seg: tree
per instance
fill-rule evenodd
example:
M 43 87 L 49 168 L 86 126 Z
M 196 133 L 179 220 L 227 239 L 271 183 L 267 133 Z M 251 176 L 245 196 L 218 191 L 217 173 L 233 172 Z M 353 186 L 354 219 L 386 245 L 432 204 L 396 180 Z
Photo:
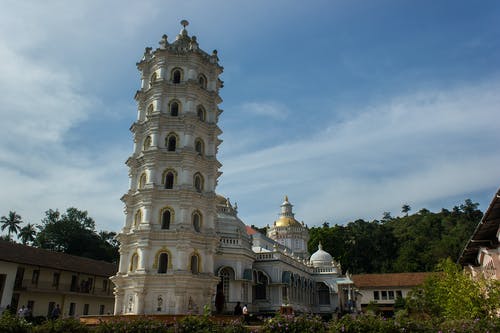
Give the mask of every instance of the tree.
M 403 205 L 401 210 L 404 215 L 405 213 L 405 216 L 408 216 L 408 212 L 412 209 L 411 208 L 408 204 L 405 204 Z
M 4 216 L 1 217 L 0 222 L 2 224 L 1 229 L 3 232 L 6 228 L 7 229 L 9 240 L 12 233 L 16 234 L 19 232 L 20 228 L 20 224 L 23 222 L 20 215 L 19 215 L 14 211 L 9 211 L 8 217 Z
M 421 287 L 416 288 L 412 291 L 407 299 L 407 305 L 410 313 L 423 315 L 428 317 L 435 316 L 447 319 L 454 320 L 484 318 L 495 315 L 500 307 L 500 282 L 496 280 L 483 278 L 473 279 L 464 273 L 461 268 L 448 258 L 439 262 L 436 268 L 438 272 L 434 275 L 428 278 Z
M 68 208 L 65 213 L 61 214 L 58 210 L 51 210 L 46 211 L 39 233 L 36 236 L 35 244 L 40 247 L 79 256 L 82 256 L 94 259 L 115 262 L 119 259 L 117 242 L 113 243 L 114 233 L 102 231 L 98 235 L 95 230 L 95 221 L 88 215 L 87 211 L 82 211 L 75 208 Z
M 21 229 L 17 237 L 21 239 L 22 244 L 26 245 L 29 242 L 33 242 L 35 239 L 36 231 L 35 226 L 29 223 L 27 225 L 22 228 Z
M 391 213 L 386 211 L 387 212 L 383 212 L 382 222 L 386 222 L 393 219 L 393 216 L 392 218 Z

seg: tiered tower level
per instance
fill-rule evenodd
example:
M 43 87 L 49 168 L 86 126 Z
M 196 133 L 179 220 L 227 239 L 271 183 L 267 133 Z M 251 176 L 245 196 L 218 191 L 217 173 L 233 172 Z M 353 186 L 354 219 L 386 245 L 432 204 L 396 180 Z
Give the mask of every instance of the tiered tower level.
M 307 259 L 309 256 L 307 246 L 309 239 L 309 233 L 308 229 L 303 222 L 299 222 L 295 219 L 295 215 L 292 210 L 293 206 L 289 201 L 286 195 L 284 201 L 281 206 L 281 211 L 278 218 L 274 223 L 272 227 L 268 228 L 267 235 L 270 238 L 292 250 L 294 255 L 302 259 Z
M 221 111 L 218 106 L 222 101 L 218 94 L 223 82 L 218 78 L 224 69 L 218 64 L 217 52 L 207 53 L 199 48 L 196 37 L 190 37 L 186 29 L 187 21 L 182 21 L 183 28 L 174 41 L 169 43 L 166 34 L 162 38 L 158 49 L 146 48 L 143 58 L 137 65 L 141 75 L 141 88 L 135 95 L 138 107 L 138 118 L 131 127 L 134 139 L 134 152 L 126 163 L 129 168 L 130 190 L 121 198 L 125 204 L 126 222 L 118 238 L 121 244 L 119 272 L 112 279 L 116 286 L 115 314 L 177 314 L 201 312 L 204 305 L 211 304 L 219 281 L 214 274 L 214 257 L 219 242 L 215 229 L 217 213 L 215 189 L 218 181 L 220 164 L 216 158 L 221 131 L 217 125 Z

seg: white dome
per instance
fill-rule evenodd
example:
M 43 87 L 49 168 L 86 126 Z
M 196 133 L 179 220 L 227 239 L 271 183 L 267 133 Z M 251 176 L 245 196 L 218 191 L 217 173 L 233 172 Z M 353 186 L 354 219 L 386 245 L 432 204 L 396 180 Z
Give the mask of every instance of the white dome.
M 318 246 L 318 250 L 311 255 L 310 260 L 310 261 L 314 267 L 319 267 L 332 266 L 333 261 L 333 257 L 327 252 L 322 249 L 322 247 L 321 242 Z

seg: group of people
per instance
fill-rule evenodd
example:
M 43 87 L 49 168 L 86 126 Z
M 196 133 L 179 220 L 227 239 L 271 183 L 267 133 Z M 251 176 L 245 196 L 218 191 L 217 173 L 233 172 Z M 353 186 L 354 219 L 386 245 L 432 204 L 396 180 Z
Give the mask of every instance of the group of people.
M 22 305 L 20 309 L 17 312 L 17 316 L 21 318 L 27 319 L 29 321 L 33 316 L 32 310 L 31 307 Z M 53 309 L 49 315 L 49 319 L 56 320 L 61 316 L 61 310 L 59 304 L 57 304 Z M 9 313 L 13 315 L 15 310 L 16 309 L 12 309 L 10 305 L 6 305 L 8 306 L 2 311 L 0 311 L 0 313 Z
M 18 310 L 17 315 L 21 318 L 28 318 L 32 317 L 32 309 L 29 307 L 25 307 L 24 305 Z
M 238 315 L 239 316 L 243 315 L 244 317 L 244 323 L 248 323 L 249 321 L 249 312 L 248 308 L 246 304 L 242 307 L 240 302 L 237 302 L 237 303 L 234 309 L 234 315 Z

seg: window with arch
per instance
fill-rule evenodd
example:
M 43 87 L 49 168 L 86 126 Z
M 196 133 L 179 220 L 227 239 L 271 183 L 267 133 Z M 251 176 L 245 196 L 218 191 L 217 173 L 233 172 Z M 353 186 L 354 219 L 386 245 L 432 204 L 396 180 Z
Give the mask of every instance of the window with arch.
M 206 112 L 203 106 L 199 105 L 197 108 L 197 117 L 200 121 L 205 122 L 206 120 Z
M 204 154 L 204 143 L 202 139 L 201 138 L 197 138 L 195 141 L 195 150 L 199 155 L 203 156 Z
M 176 151 L 177 141 L 177 137 L 176 135 L 172 133 L 167 136 L 165 140 L 165 144 L 167 148 L 167 151 Z
M 206 89 L 207 87 L 207 79 L 205 75 L 201 74 L 200 74 L 198 78 L 198 83 L 201 88 Z
M 219 275 L 220 281 L 218 285 L 217 286 L 217 294 L 223 293 L 222 294 L 226 302 L 229 300 L 230 296 L 230 281 L 234 279 L 235 275 L 233 269 L 229 267 L 225 267 L 219 271 Z
M 143 172 L 140 177 L 139 180 L 138 188 L 140 189 L 144 189 L 145 186 L 147 182 L 147 176 L 145 172 Z
M 150 87 L 152 86 L 155 81 L 157 81 L 157 73 L 155 72 L 151 75 L 150 80 Z
M 172 70 L 171 75 L 172 79 L 172 83 L 177 84 L 179 84 L 181 82 L 182 78 L 182 70 L 180 68 L 176 68 Z
M 142 222 L 142 213 L 141 209 L 138 209 L 135 214 L 134 217 L 134 225 L 137 226 Z
M 200 232 L 201 230 L 202 220 L 202 216 L 201 212 L 197 211 L 194 211 L 192 215 L 192 223 L 193 227 L 196 232 Z
M 161 229 L 166 230 L 170 229 L 170 226 L 173 221 L 173 211 L 169 208 L 164 208 L 163 210 L 162 208 L 160 219 L 161 217 Z
M 196 254 L 192 254 L 190 260 L 190 269 L 192 274 L 198 274 L 199 272 L 199 266 L 200 262 L 198 254 L 194 253 Z
M 318 293 L 318 298 L 320 306 L 321 305 L 326 305 L 330 304 L 330 292 L 328 286 L 327 286 L 322 282 L 320 282 L 316 284 L 316 288 Z
M 176 117 L 179 115 L 180 107 L 180 103 L 177 101 L 172 101 L 169 106 L 170 114 L 171 116 Z
M 193 178 L 194 186 L 195 190 L 198 192 L 202 192 L 204 188 L 204 180 L 201 174 L 200 173 L 196 173 Z
M 131 258 L 130 263 L 129 271 L 133 272 L 137 270 L 138 266 L 138 254 L 136 253 L 134 253 Z
M 267 276 L 263 273 L 259 271 L 258 273 L 258 277 L 257 284 L 255 287 L 255 299 L 266 299 L 267 297 L 267 287 L 269 283 L 269 280 Z
M 153 104 L 149 104 L 149 106 L 147 108 L 146 114 L 149 116 L 153 113 L 154 109 L 154 108 Z
M 152 141 L 150 136 L 147 136 L 145 140 L 144 139 L 143 147 L 143 151 L 145 151 L 149 149 L 151 145 Z
M 164 179 L 165 189 L 173 189 L 173 188 L 175 181 L 175 175 L 174 171 L 170 170 L 166 170 L 164 174 Z
M 158 273 L 162 274 L 167 273 L 168 263 L 168 253 L 163 252 L 159 254 L 157 266 L 158 264 Z

